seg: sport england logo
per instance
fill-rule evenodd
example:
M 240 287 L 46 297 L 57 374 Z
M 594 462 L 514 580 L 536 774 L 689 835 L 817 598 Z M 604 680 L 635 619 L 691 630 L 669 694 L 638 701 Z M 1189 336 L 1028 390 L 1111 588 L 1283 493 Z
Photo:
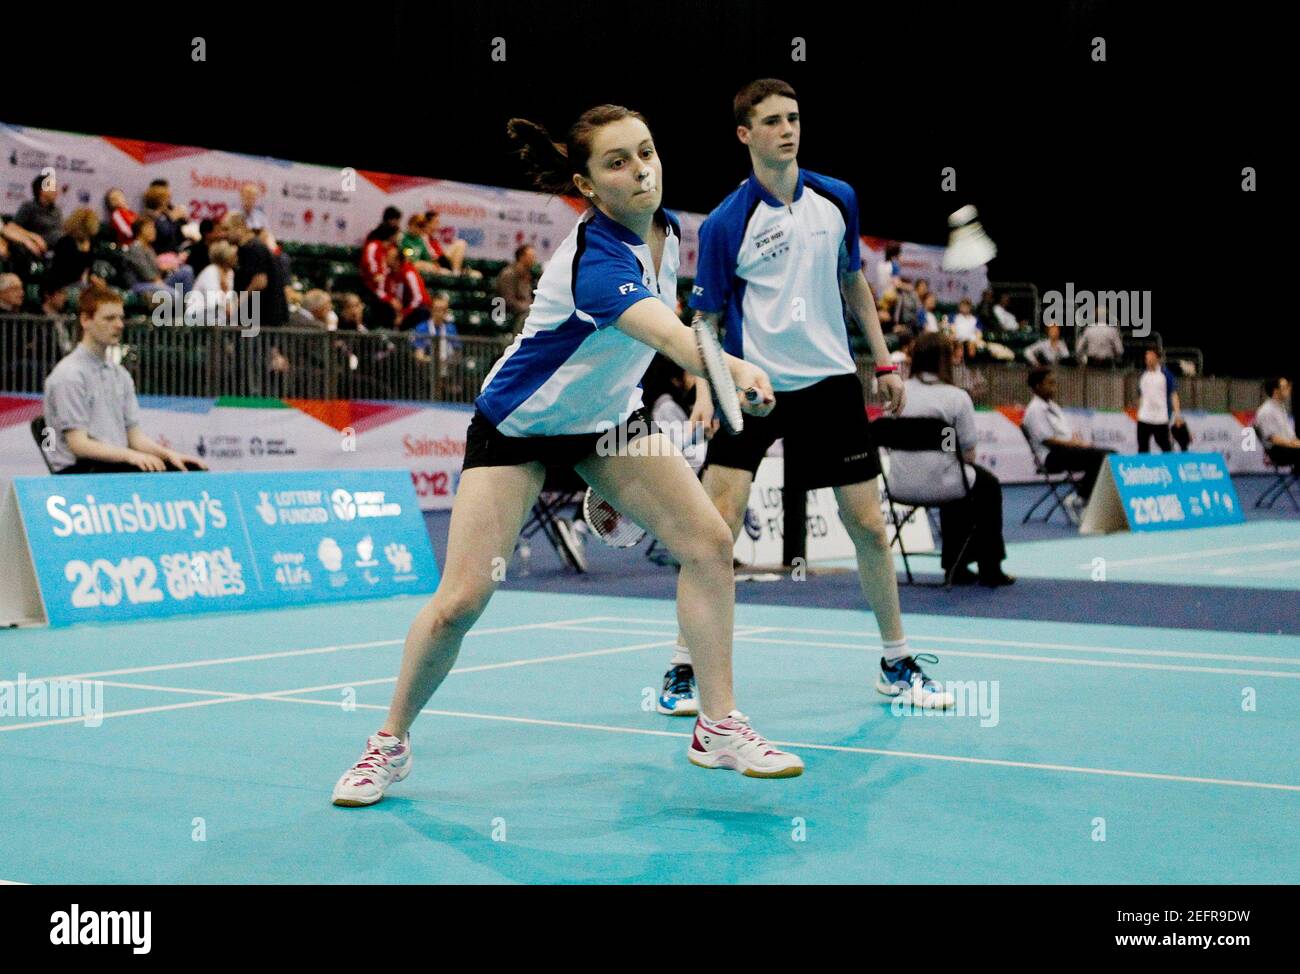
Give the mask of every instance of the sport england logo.
M 357 507 L 350 493 L 342 488 L 335 490 L 331 496 L 331 502 L 335 514 L 340 520 L 349 521 L 354 519 L 357 514 Z

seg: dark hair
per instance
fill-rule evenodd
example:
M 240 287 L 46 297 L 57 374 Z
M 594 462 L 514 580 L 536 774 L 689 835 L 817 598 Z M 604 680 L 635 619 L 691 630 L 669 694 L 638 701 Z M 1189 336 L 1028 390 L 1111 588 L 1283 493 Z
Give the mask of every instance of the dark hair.
M 900 255 L 901 251 L 901 244 L 894 242 L 887 244 L 885 248 L 885 260 L 892 260 Z
M 215 224 L 211 219 L 206 218 L 201 220 L 199 225 L 200 237 L 205 236 L 213 231 Z
M 926 332 L 917 337 L 911 351 L 910 375 L 916 376 L 924 372 L 936 375 L 944 382 L 952 383 L 952 340 L 943 332 Z
M 389 206 L 384 209 L 382 217 L 382 222 L 386 223 L 395 220 L 400 222 L 401 216 L 401 212 L 396 206 Z
M 163 178 L 158 178 L 151 181 L 148 188 L 160 187 L 169 188 L 169 183 L 167 179 Z
M 1265 379 L 1264 384 L 1264 389 L 1266 397 L 1271 397 L 1285 378 L 1284 376 L 1273 376 Z
M 132 225 L 132 232 L 134 237 L 139 237 L 142 229 L 146 224 L 151 225 L 155 224 L 153 217 L 146 215 L 142 215 L 137 218 Z
M 42 173 L 37 175 L 33 180 L 31 184 L 32 193 L 34 199 L 39 199 L 46 176 Z
M 779 95 L 798 100 L 794 89 L 786 82 L 771 77 L 750 82 L 738 92 L 733 101 L 733 113 L 737 125 L 752 127 L 752 114 L 755 106 L 771 95 Z
M 390 241 L 401 233 L 400 227 L 389 223 L 381 223 L 369 232 L 366 238 L 367 242 L 375 240 L 381 240 Z
M 516 262 L 520 259 L 526 250 L 533 249 L 531 244 L 522 244 L 515 249 L 514 258 Z
M 572 179 L 574 173 L 589 177 L 588 165 L 593 137 L 598 128 L 629 117 L 635 118 L 650 126 L 643 114 L 618 105 L 606 104 L 587 109 L 569 129 L 563 146 L 553 141 L 545 128 L 534 122 L 520 118 L 511 118 L 507 124 L 507 136 L 518 145 L 516 151 L 535 187 L 541 191 L 563 196 L 578 196 L 579 192 Z
M 1035 392 L 1046 378 L 1052 374 L 1052 369 L 1045 367 L 1035 367 L 1029 372 L 1028 379 L 1028 387 Z

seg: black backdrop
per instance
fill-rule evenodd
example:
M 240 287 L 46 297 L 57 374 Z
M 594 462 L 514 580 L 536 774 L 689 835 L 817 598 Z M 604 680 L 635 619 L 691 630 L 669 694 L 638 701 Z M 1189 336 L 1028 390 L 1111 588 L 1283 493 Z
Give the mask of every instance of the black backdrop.
M 864 233 L 942 243 L 948 213 L 962 203 L 975 202 L 1001 252 L 989 269 L 993 280 L 1034 280 L 1040 287 L 1151 290 L 1155 327 L 1170 345 L 1201 344 L 1211 371 L 1263 375 L 1278 358 L 1257 340 L 1284 341 L 1286 304 L 1278 288 L 1281 254 L 1272 253 L 1283 173 L 1273 163 L 1290 124 L 1287 34 L 1249 6 L 1178 8 L 1135 16 L 1133 4 L 832 4 L 819 0 L 690 0 L 416 3 L 374 0 L 336 6 L 237 2 L 71 8 L 64 4 L 28 5 L 6 15 L 0 121 L 211 146 L 313 162 L 523 187 L 503 133 L 511 114 L 538 119 L 558 133 L 583 109 L 601 101 L 627 104 L 647 114 L 666 164 L 668 206 L 706 212 L 745 175 L 748 160 L 731 132 L 730 101 L 737 87 L 757 76 L 782 76 L 798 90 L 804 125 L 801 164 L 849 180 L 858 190 Z M 1261 190 L 1241 192 L 1242 167 L 1256 167 Z M 940 170 L 956 168 L 957 193 L 940 192 Z M 1106 38 L 1107 62 L 1090 60 L 1094 36 Z M 206 39 L 207 61 L 192 62 L 190 40 Z M 807 61 L 790 60 L 795 36 L 806 40 Z M 493 37 L 505 38 L 506 61 L 491 60 Z

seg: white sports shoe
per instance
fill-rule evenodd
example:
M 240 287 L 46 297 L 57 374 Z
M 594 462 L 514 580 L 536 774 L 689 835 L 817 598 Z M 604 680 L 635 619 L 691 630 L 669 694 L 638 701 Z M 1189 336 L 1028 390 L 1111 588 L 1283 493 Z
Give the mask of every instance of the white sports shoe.
M 721 768 L 739 771 L 746 776 L 765 778 L 780 778 L 800 776 L 805 768 L 799 756 L 777 749 L 753 730 L 746 715 L 734 709 L 725 719 L 711 723 L 702 716 L 697 717 L 692 742 L 688 750 L 688 758 L 694 764 L 707 769 Z
M 938 663 L 937 657 L 924 653 L 901 658 L 891 665 L 882 657 L 880 661 L 881 671 L 878 677 L 876 687 L 879 693 L 891 697 L 898 698 L 903 705 L 931 709 L 948 709 L 955 706 L 955 696 L 941 685 L 927 676 L 921 668 L 920 662 Z
M 394 736 L 380 732 L 368 738 L 366 751 L 356 764 L 341 777 L 333 791 L 333 805 L 351 807 L 369 806 L 380 801 L 391 784 L 402 780 L 409 775 L 412 762 L 409 735 L 401 742 Z

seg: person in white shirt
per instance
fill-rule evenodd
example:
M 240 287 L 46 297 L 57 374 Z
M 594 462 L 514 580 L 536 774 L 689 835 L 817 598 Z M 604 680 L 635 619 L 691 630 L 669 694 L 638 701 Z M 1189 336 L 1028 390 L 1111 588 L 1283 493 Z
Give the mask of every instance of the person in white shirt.
M 1287 414 L 1287 403 L 1291 397 L 1292 383 L 1285 377 L 1274 377 L 1265 381 L 1266 399 L 1256 411 L 1253 424 L 1265 451 L 1275 466 L 1292 466 L 1300 462 L 1300 439 L 1297 439 L 1294 419 Z
M 204 324 L 221 325 L 234 320 L 235 296 L 233 289 L 234 270 L 237 263 L 237 248 L 232 244 L 222 239 L 213 243 L 209 249 L 209 262 L 197 276 L 192 289 L 186 295 L 186 304 L 201 306 Z
M 1086 325 L 1080 333 L 1076 343 L 1076 355 L 1082 364 L 1089 365 L 1119 364 L 1123 356 L 1123 344 L 1119 329 L 1112 327 L 1106 322 L 1103 309 L 1098 309 L 1098 321 Z
M 1170 425 L 1182 426 L 1186 424 L 1182 416 L 1174 375 L 1162 364 L 1159 351 L 1149 347 L 1145 352 L 1145 370 L 1139 380 L 1139 401 L 1137 409 L 1137 448 L 1139 453 L 1150 453 L 1150 442 L 1153 436 L 1163 452 L 1167 453 L 1172 451 Z
M 999 302 L 993 309 L 994 317 L 999 327 L 1004 331 L 1019 331 L 1019 322 L 1009 308 L 1011 297 L 1010 293 L 1004 293 Z
M 1002 530 L 1002 492 L 999 480 L 989 469 L 975 463 L 977 435 L 973 403 L 969 394 L 951 383 L 952 341 L 942 333 L 921 335 L 912 349 L 913 376 L 905 382 L 905 404 L 900 414 L 904 418 L 937 418 L 952 426 L 961 449 L 970 496 L 956 501 L 941 500 L 964 492 L 959 469 L 952 459 L 937 453 L 913 453 L 898 451 L 891 455 L 890 489 L 910 498 L 937 497 L 942 535 L 941 566 L 954 585 L 978 583 L 991 587 L 1013 584 L 1015 578 L 1004 573 L 1000 565 L 1006 556 Z M 978 575 L 968 569 L 971 561 L 978 565 Z
M 967 358 L 973 357 L 982 338 L 982 333 L 978 319 L 972 312 L 972 306 L 969 299 L 963 298 L 959 303 L 958 314 L 953 317 L 951 325 L 952 336 L 955 341 L 961 343 L 965 348 Z
M 1026 409 L 1022 422 L 1037 460 L 1048 473 L 1068 471 L 1080 472 L 1084 475 L 1076 487 L 1079 496 L 1085 503 L 1090 496 L 1101 466 L 1110 450 L 1094 447 L 1071 429 L 1060 406 L 1054 400 L 1056 389 L 1056 376 L 1049 368 L 1035 368 L 1030 373 L 1028 383 L 1033 395 Z M 1077 508 L 1071 516 L 1077 516 Z
M 1047 325 L 1046 332 L 1046 337 L 1032 344 L 1025 349 L 1024 356 L 1031 366 L 1049 366 L 1056 365 L 1069 359 L 1070 355 L 1068 344 L 1061 339 L 1061 329 L 1059 324 L 1053 323 Z

